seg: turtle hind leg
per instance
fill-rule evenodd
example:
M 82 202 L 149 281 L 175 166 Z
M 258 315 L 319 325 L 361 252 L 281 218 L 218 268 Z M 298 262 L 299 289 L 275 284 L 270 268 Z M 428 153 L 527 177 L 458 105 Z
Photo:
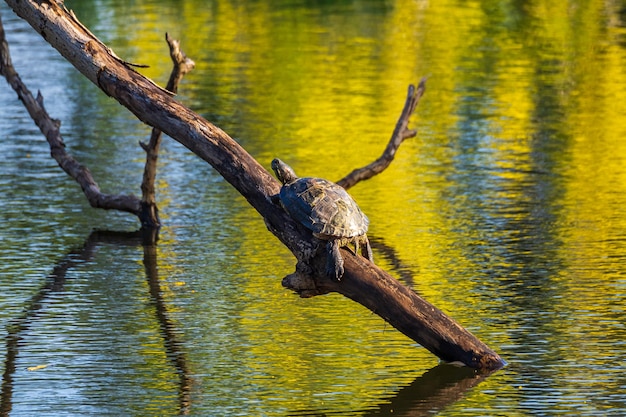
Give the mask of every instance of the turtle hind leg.
M 334 239 L 327 242 L 327 248 L 326 275 L 331 279 L 338 281 L 340 281 L 344 273 L 343 259 L 341 256 L 339 248 L 339 242 Z
M 370 262 L 374 263 L 373 254 L 371 246 L 369 241 L 367 237 L 363 235 L 361 250 L 362 256 L 369 260 Z

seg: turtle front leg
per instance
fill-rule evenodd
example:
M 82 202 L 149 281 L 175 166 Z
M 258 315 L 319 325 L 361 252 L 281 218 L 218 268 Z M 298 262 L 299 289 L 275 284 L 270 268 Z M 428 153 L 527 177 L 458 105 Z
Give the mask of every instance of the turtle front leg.
M 326 273 L 329 278 L 338 281 L 340 281 L 344 273 L 344 262 L 339 249 L 339 244 L 338 240 L 334 239 L 328 241 L 327 245 L 327 252 Z

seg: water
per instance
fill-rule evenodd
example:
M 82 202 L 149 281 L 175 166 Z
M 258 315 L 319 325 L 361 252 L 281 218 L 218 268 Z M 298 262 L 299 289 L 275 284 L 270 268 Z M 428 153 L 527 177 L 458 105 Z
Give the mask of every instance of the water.
M 1 305 L 2 415 L 277 415 L 562 415 L 615 416 L 626 414 L 625 362 L 626 142 L 625 5 L 615 2 L 508 3 L 489 1 L 464 3 L 409 1 L 307 2 L 69 1 L 65 4 L 124 60 L 151 65 L 141 72 L 164 85 L 171 69 L 163 32 L 173 35 L 198 65 L 182 82 L 178 98 L 232 135 L 266 167 L 277 155 L 303 174 L 337 179 L 379 156 L 402 107 L 408 84 L 429 75 L 426 93 L 412 122 L 419 136 L 404 143 L 388 171 L 350 190 L 372 221 L 370 231 L 376 262 L 457 320 L 505 358 L 510 365 L 486 378 L 444 364 L 363 308 L 336 294 L 302 300 L 280 286 L 281 277 L 293 270 L 295 260 L 266 229 L 255 211 L 212 169 L 177 143 L 165 139 L 157 181 L 160 211 L 164 224 L 157 246 L 143 246 L 136 220 L 126 215 L 90 209 L 78 187 L 51 161 L 47 145 L 7 85 L 0 86 L 0 260 Z M 60 119 L 68 150 L 91 170 L 105 192 L 138 192 L 144 157 L 136 142 L 147 139 L 150 130 L 83 79 L 3 3 L 0 10 L 16 68 L 31 90 L 41 90 L 51 116 Z

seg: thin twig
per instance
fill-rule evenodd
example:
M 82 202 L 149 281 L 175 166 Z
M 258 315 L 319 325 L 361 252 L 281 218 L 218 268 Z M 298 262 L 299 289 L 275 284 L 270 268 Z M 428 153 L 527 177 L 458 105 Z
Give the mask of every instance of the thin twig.
M 153 127 L 148 145 L 140 141 L 141 146 L 146 152 L 146 162 L 141 186 L 142 194 L 141 204 L 142 208 L 142 212 L 140 216 L 140 220 L 143 228 L 156 228 L 160 227 L 160 221 L 158 215 L 158 208 L 156 203 L 155 186 L 157 163 L 162 134 L 160 130 Z M 166 89 L 173 93 L 177 93 L 179 83 L 183 76 L 192 70 L 195 65 L 194 61 L 187 57 L 180 48 L 180 42 L 172 38 L 166 32 L 166 40 L 169 46 L 171 58 L 174 64 Z
M 394 158 L 397 150 L 405 139 L 416 136 L 417 131 L 408 129 L 409 120 L 425 90 L 426 77 L 421 80 L 416 90 L 415 85 L 409 85 L 408 92 L 404 107 L 390 140 L 382 155 L 376 160 L 364 167 L 354 170 L 336 183 L 347 189 L 355 185 L 359 182 L 370 178 L 382 172 L 390 165 Z

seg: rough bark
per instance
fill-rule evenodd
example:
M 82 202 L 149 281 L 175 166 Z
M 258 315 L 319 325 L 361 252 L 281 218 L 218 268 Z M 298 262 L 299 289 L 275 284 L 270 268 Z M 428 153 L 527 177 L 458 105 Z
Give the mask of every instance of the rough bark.
M 385 320 L 402 333 L 419 343 L 442 360 L 449 362 L 460 362 L 475 369 L 492 370 L 503 366 L 504 362 L 497 354 L 440 310 L 419 296 L 411 289 L 404 285 L 384 271 L 361 257 L 350 254 L 347 250 L 342 250 L 345 272 L 341 281 L 335 281 L 325 278 L 312 277 L 305 272 L 299 270 L 283 279 L 283 285 L 297 292 L 304 298 L 333 292 L 337 292 L 361 304 Z M 324 268 L 319 263 L 315 268 Z
M 297 272 L 284 280 L 286 285 L 306 296 L 336 291 L 366 306 L 411 338 L 446 361 L 459 361 L 475 369 L 490 370 L 502 367 L 505 363 L 498 355 L 447 316 L 376 266 L 342 248 L 346 273 L 340 284 L 325 278 L 324 269 L 325 261 L 323 251 L 318 251 L 319 243 L 308 231 L 288 217 L 285 212 L 272 202 L 271 198 L 280 188 L 278 181 L 237 143 L 223 131 L 173 99 L 171 94 L 136 72 L 130 65 L 114 55 L 111 50 L 94 37 L 70 12 L 57 3 L 28 0 L 6 0 L 16 13 L 25 20 L 82 73 L 107 94 L 125 106 L 142 121 L 164 132 L 213 166 L 263 217 L 269 229 L 301 260 L 313 254 L 312 275 L 303 275 L 302 263 L 298 264 Z

